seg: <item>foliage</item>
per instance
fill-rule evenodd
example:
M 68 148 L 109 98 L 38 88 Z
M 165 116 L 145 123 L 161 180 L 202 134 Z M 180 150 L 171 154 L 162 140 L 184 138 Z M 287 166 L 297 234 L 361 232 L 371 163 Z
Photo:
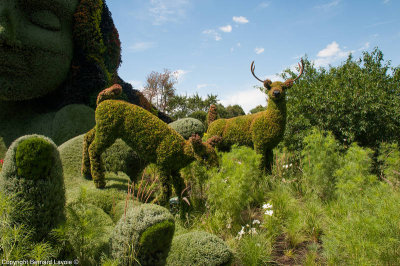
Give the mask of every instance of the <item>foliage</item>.
M 151 204 L 143 204 L 128 211 L 126 217 L 122 217 L 115 227 L 110 240 L 112 256 L 120 261 L 124 265 L 133 265 L 136 261 L 142 265 L 163 265 L 165 261 L 170 248 L 175 227 L 173 217 L 168 210 L 160 206 Z
M 2 171 L 0 173 L 0 191 L 11 197 L 11 204 L 22 204 L 22 207 L 13 211 L 10 215 L 10 221 L 12 224 L 23 225 L 32 230 L 32 239 L 38 241 L 42 240 L 48 236 L 49 232 L 65 219 L 64 211 L 65 199 L 65 193 L 62 167 L 59 153 L 56 146 L 49 138 L 38 135 L 28 135 L 19 138 L 13 142 L 6 154 Z
M 340 167 L 340 160 L 339 147 L 337 142 L 331 133 L 327 132 L 323 132 L 317 129 L 313 129 L 304 139 L 304 148 L 302 152 L 302 167 L 303 171 L 302 184 L 303 191 L 307 196 L 320 198 L 322 200 L 330 200 L 335 197 L 336 178 L 335 171 Z
M 203 123 L 204 125 L 206 122 L 207 113 L 206 111 L 198 110 L 200 111 L 195 111 L 189 114 L 188 117 L 197 119 Z
M 86 202 L 87 195 L 85 190 L 81 190 L 79 198 L 74 202 L 68 204 L 66 208 L 67 212 L 67 217 L 66 222 L 54 230 L 53 234 L 58 242 L 60 252 L 64 259 L 78 259 L 81 264 L 90 265 L 95 265 L 99 261 L 102 254 L 108 252 L 108 241 L 112 231 L 114 224 L 110 217 L 100 208 Z
M 220 167 L 219 171 L 212 171 L 209 178 L 206 191 L 207 199 L 207 205 L 211 215 L 210 219 L 215 230 L 220 230 L 226 227 L 228 221 L 232 221 L 232 228 L 237 228 L 241 222 L 241 212 L 249 208 L 262 202 L 263 198 L 263 192 L 262 190 L 264 178 L 258 168 L 260 157 L 251 149 L 247 147 L 240 147 L 234 146 L 231 152 L 222 155 Z
M 226 117 L 222 117 L 225 118 L 230 118 L 239 116 L 244 115 L 245 115 L 245 113 L 241 106 L 240 106 L 237 104 L 233 105 L 228 105 L 226 108 L 226 113 L 227 111 Z
M 172 242 L 171 249 L 168 256 L 166 265 L 230 265 L 233 258 L 232 252 L 222 240 L 216 236 L 203 231 L 195 231 L 184 234 L 182 234 L 174 238 Z
M 263 105 L 259 105 L 249 111 L 251 115 L 252 114 L 253 114 L 267 110 L 266 109 L 266 107 L 261 106 Z
M 15 210 L 23 210 L 24 206 L 21 204 L 13 202 L 12 197 L 8 197 L 0 190 L 0 236 L 1 234 L 0 243 L 0 259 L 7 261 L 15 261 L 23 259 L 48 260 L 54 257 L 56 252 L 49 244 L 45 242 L 35 243 L 32 239 L 32 231 L 23 224 L 14 224 L 10 221 L 10 217 Z
M 243 265 L 266 265 L 267 263 L 272 261 L 271 255 L 273 249 L 272 244 L 271 237 L 264 233 L 257 233 L 253 234 L 248 234 L 246 235 L 238 241 L 238 246 L 237 250 L 239 259 Z
M 172 97 L 169 103 L 168 109 L 168 113 L 175 119 L 179 119 L 187 117 L 191 117 L 196 118 L 202 121 L 206 121 L 193 116 L 191 115 L 200 111 L 204 112 L 208 112 L 209 106 L 218 102 L 217 95 L 212 95 L 214 94 L 209 95 L 204 99 L 196 93 L 192 96 L 182 95 L 176 95 Z
M 196 134 L 202 137 L 205 131 L 205 129 L 204 124 L 200 121 L 194 118 L 184 118 L 173 122 L 169 124 L 169 126 L 178 132 L 183 138 L 188 139 L 194 134 Z
M 303 60 L 305 66 L 303 76 L 293 88 L 287 91 L 288 123 L 284 141 L 288 148 L 300 151 L 303 146 L 303 139 L 307 130 L 314 126 L 332 132 L 336 139 L 345 144 L 355 142 L 362 146 L 366 146 L 376 149 L 379 143 L 397 141 L 400 136 L 400 98 L 399 67 L 390 67 L 390 61 L 384 62 L 383 53 L 376 47 L 372 52 L 364 52 L 361 58 L 355 61 L 351 55 L 342 65 L 337 67 L 331 67 L 327 70 L 322 68 L 317 69 L 308 59 Z M 290 75 L 294 76 L 293 72 L 287 70 L 284 76 Z
M 378 161 L 380 164 L 380 169 L 382 177 L 386 179 L 389 182 L 399 188 L 400 182 L 400 153 L 399 148 L 397 143 L 381 143 L 379 151 Z

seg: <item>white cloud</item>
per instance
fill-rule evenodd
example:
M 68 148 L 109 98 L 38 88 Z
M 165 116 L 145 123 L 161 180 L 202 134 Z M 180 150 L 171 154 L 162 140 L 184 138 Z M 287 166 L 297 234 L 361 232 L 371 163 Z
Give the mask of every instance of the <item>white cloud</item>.
M 256 47 L 254 50 L 256 54 L 260 54 L 264 52 L 264 48 L 260 47 Z
M 337 42 L 333 41 L 332 43 L 327 45 L 327 47 L 322 50 L 318 52 L 317 56 L 320 57 L 331 57 L 336 55 L 341 52 L 341 50 Z
M 340 0 L 334 0 L 330 2 L 322 5 L 316 6 L 314 7 L 318 9 L 323 9 L 323 10 L 327 11 L 336 6 L 340 3 Z
M 247 18 L 242 16 L 235 16 L 232 18 L 234 22 L 241 24 L 245 24 L 249 22 Z
M 147 50 L 156 46 L 154 42 L 136 42 L 136 43 L 130 46 L 129 49 L 135 52 L 139 52 Z
M 180 19 L 186 17 L 186 9 L 189 4 L 189 0 L 150 0 L 150 7 L 148 10 L 153 20 L 153 25 L 160 25 L 166 22 L 172 21 L 176 22 Z
M 353 52 L 355 51 L 344 51 L 340 48 L 338 43 L 334 41 L 332 43 L 327 45 L 325 48 L 318 52 L 316 61 L 314 59 L 314 64 L 318 67 L 322 66 L 326 66 L 334 62 L 339 59 L 346 57 L 349 53 Z
M 358 49 L 360 51 L 362 51 L 368 49 L 370 47 L 370 43 L 368 42 L 366 42 L 363 46 Z
M 263 2 L 259 4 L 258 7 L 258 8 L 263 9 L 269 7 L 270 3 L 271 2 Z
M 240 47 L 241 47 L 241 43 L 237 43 L 237 46 Z
M 199 84 L 195 87 L 198 89 L 200 89 L 208 87 L 216 87 L 216 84 Z
M 132 88 L 139 89 L 139 90 L 144 87 L 142 81 L 134 80 L 129 80 L 126 82 L 130 84 L 134 87 Z
M 205 30 L 201 33 L 206 34 L 212 36 L 216 41 L 220 41 L 222 39 L 221 35 L 217 32 L 215 30 L 209 29 L 210 30 Z
M 227 96 L 225 97 L 220 101 L 224 106 L 233 105 L 237 104 L 241 106 L 246 113 L 247 113 L 258 105 L 262 105 L 265 106 L 267 101 L 266 98 L 266 94 L 262 92 L 258 89 L 250 89 L 252 90 L 247 90 L 238 92 Z
M 179 69 L 175 71 L 174 70 L 173 74 L 177 80 L 178 82 L 178 83 L 182 81 L 185 75 L 191 71 L 181 70 L 183 69 Z
M 223 26 L 219 28 L 221 31 L 226 32 L 231 32 L 232 30 L 232 29 L 231 25 L 225 25 L 227 26 Z
M 384 4 L 388 4 L 390 1 L 391 0 L 384 0 L 383 2 Z

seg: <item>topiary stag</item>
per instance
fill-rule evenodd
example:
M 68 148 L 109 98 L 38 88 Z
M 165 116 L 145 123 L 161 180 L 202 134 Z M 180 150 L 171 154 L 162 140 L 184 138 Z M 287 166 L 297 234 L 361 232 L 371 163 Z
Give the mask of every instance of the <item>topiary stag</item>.
M 263 81 L 254 74 L 255 66 L 253 61 L 251 65 L 251 72 L 255 78 L 263 84 L 268 96 L 268 105 L 266 110 L 258 113 L 236 117 L 228 119 L 218 119 L 210 122 L 207 132 L 207 138 L 215 140 L 218 136 L 219 140 L 216 146 L 221 150 L 229 150 L 233 144 L 243 145 L 253 147 L 257 153 L 262 154 L 261 169 L 266 173 L 270 172 L 272 167 L 273 155 L 272 151 L 282 139 L 284 134 L 286 123 L 286 106 L 285 91 L 293 86 L 294 82 L 299 79 L 303 72 L 304 67 L 303 62 L 299 63 L 300 73 L 295 79 L 290 79 L 283 82 L 278 81 L 274 82 L 268 79 Z

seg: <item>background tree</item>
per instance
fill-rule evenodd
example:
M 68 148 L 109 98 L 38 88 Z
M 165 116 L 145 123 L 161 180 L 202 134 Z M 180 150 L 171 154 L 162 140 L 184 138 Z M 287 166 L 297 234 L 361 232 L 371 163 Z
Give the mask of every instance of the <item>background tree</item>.
M 154 72 L 154 71 L 149 74 L 146 79 L 146 84 L 143 90 L 143 93 L 148 100 L 154 104 L 156 108 L 163 112 L 166 112 L 168 108 L 170 100 L 175 96 L 175 90 L 174 86 L 177 82 L 176 78 L 175 73 L 173 73 L 166 68 L 163 73 Z
M 252 114 L 253 114 L 266 110 L 266 107 L 261 106 L 263 105 L 259 105 L 249 111 L 251 115 Z
M 387 142 L 398 141 L 400 136 L 400 98 L 399 67 L 390 67 L 390 61 L 384 62 L 382 52 L 376 47 L 371 53 L 364 52 L 361 58 L 356 60 L 350 55 L 344 63 L 337 67 L 322 68 L 316 69 L 313 63 L 306 58 L 304 60 L 304 74 L 297 84 L 287 91 L 287 126 L 283 143 L 291 149 L 300 150 L 302 146 L 302 138 L 311 127 L 316 126 L 322 129 L 332 131 L 336 138 L 343 143 L 357 142 L 361 145 L 376 149 L 381 141 Z M 287 69 L 283 75 L 284 79 L 297 76 L 291 71 Z

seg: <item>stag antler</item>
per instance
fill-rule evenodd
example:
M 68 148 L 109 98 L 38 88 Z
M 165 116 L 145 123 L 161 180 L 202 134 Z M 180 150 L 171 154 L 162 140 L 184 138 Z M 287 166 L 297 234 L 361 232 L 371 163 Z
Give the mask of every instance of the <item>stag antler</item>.
M 251 63 L 251 72 L 256 79 L 261 82 L 264 83 L 264 81 L 260 79 L 256 76 L 254 72 L 255 68 L 254 61 Z
M 299 74 L 293 81 L 294 82 L 299 79 L 302 74 L 303 74 L 304 66 L 303 59 L 301 59 L 301 66 L 299 62 L 298 64 L 300 69 L 300 73 Z

